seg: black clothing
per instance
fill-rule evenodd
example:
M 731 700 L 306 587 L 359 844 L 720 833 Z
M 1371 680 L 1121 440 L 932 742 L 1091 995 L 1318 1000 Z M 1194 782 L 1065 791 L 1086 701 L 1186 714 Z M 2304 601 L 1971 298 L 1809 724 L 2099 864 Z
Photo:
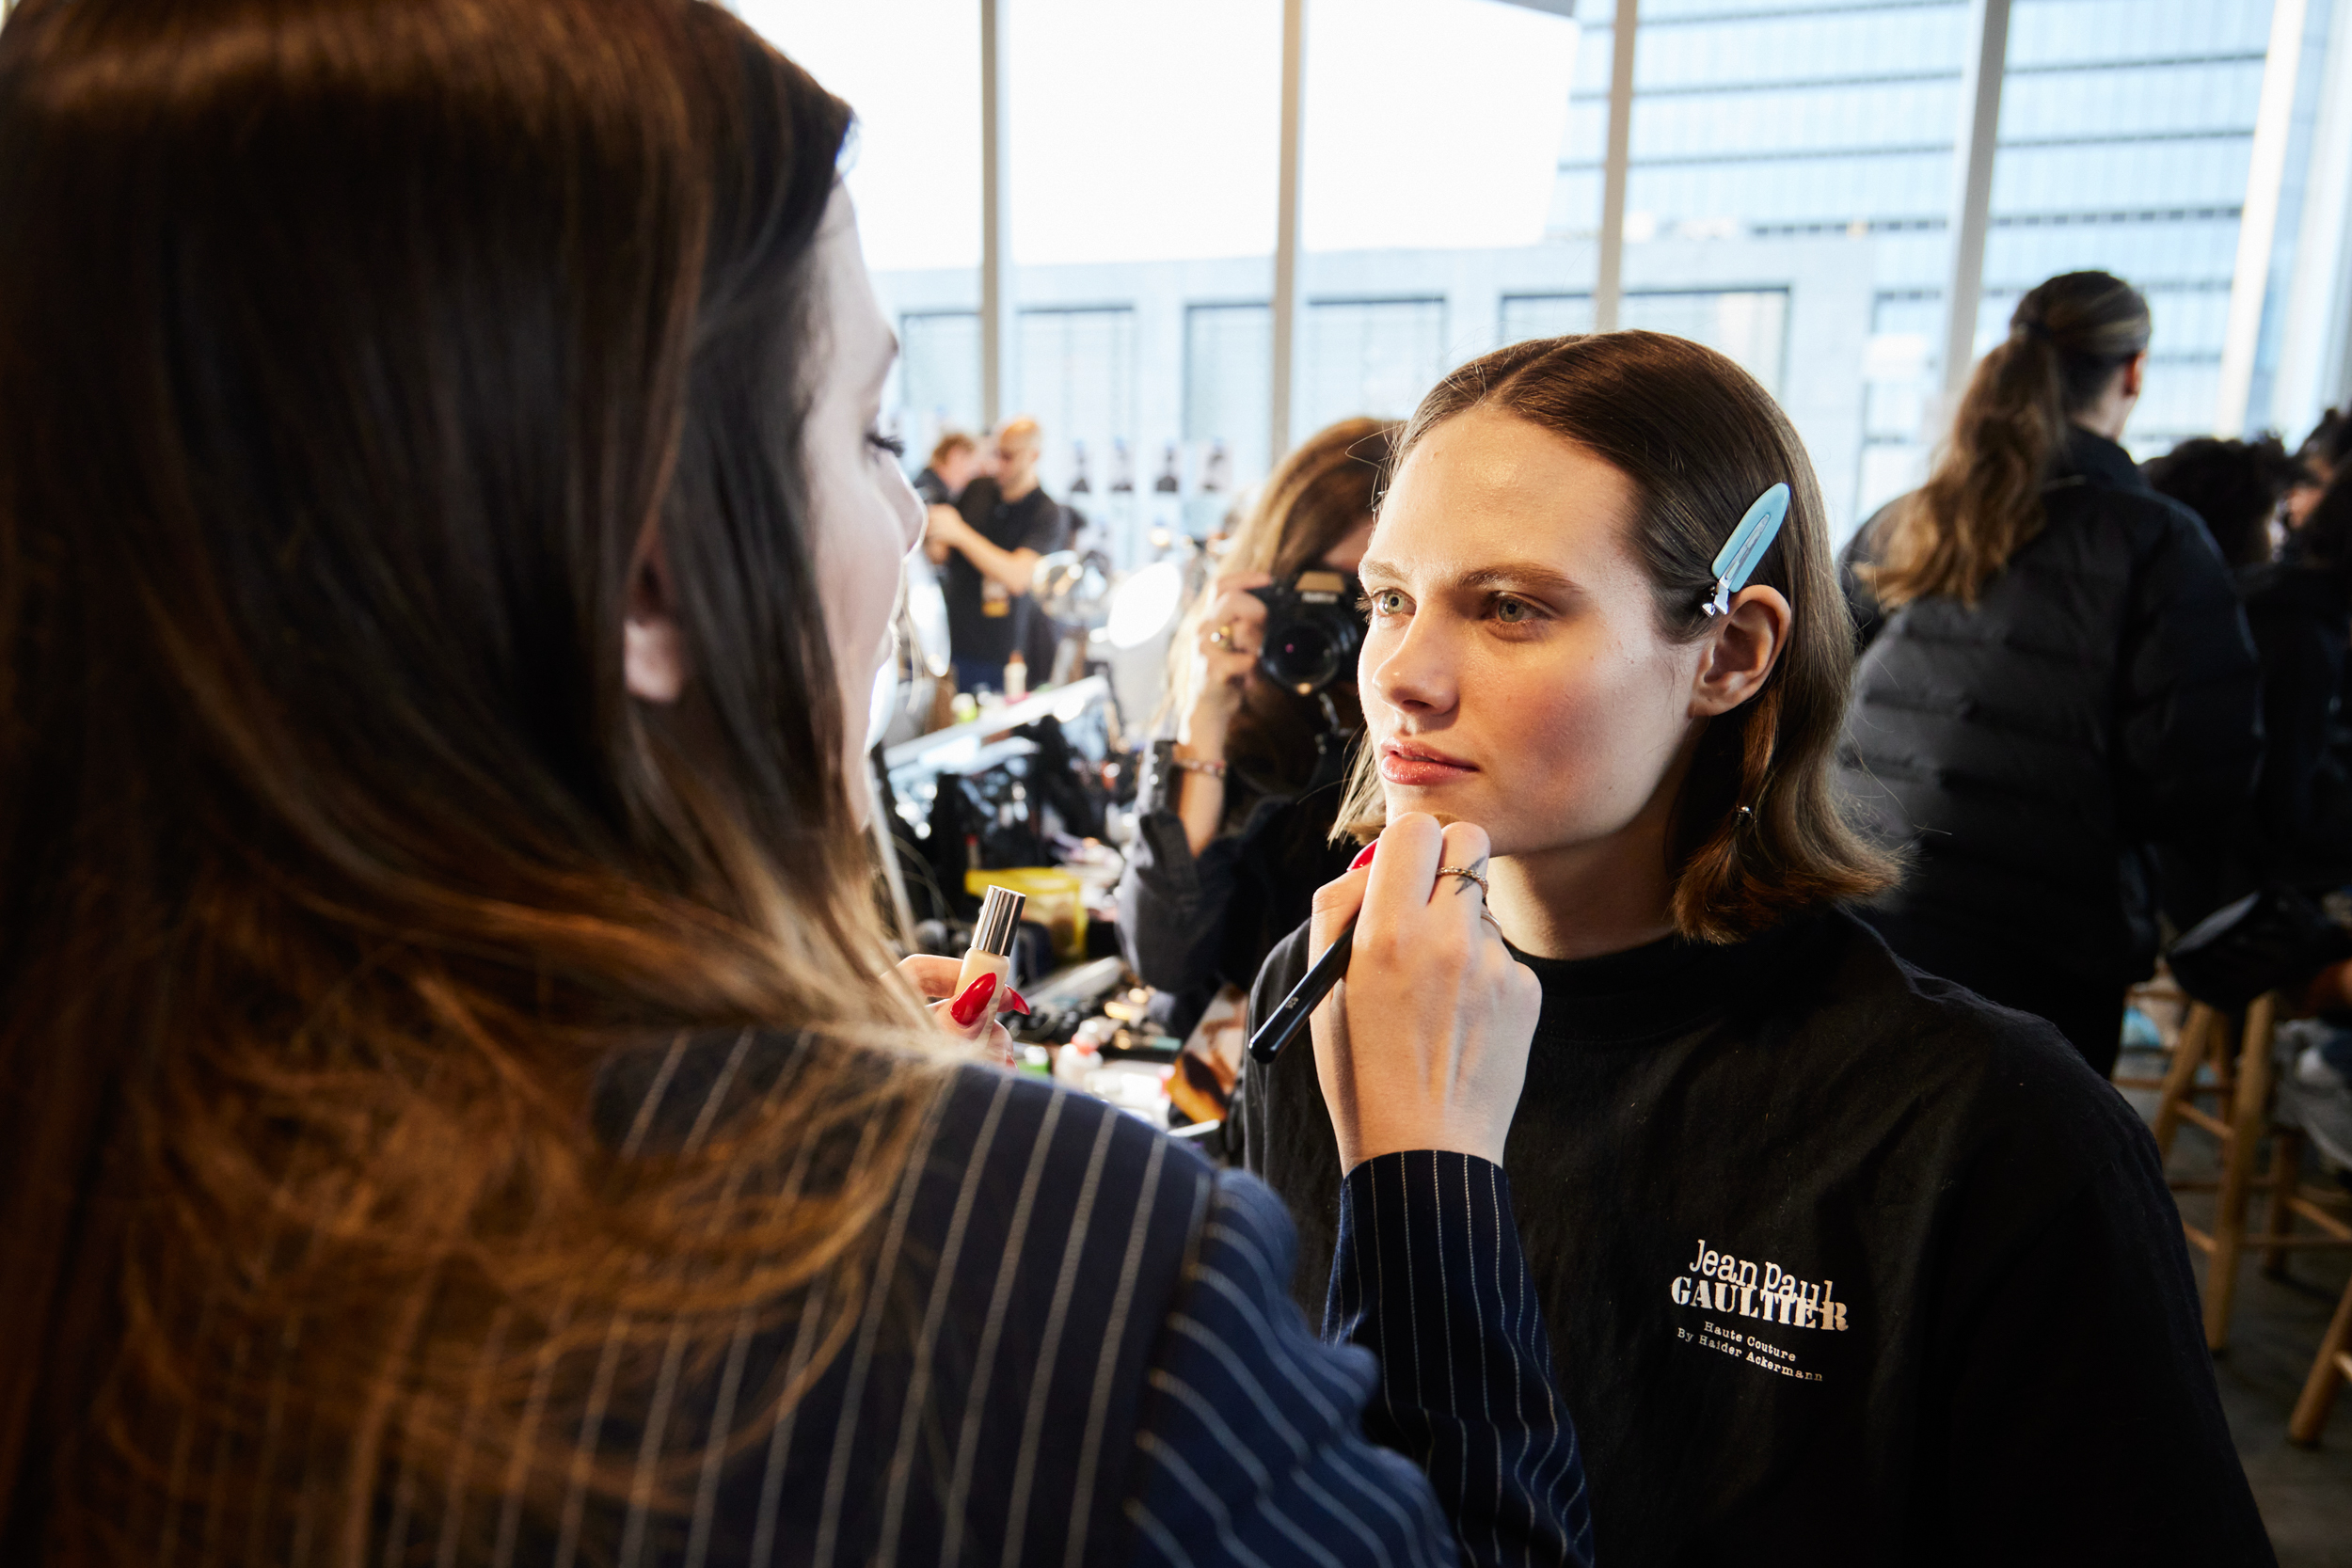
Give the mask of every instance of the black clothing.
M 1357 851 L 1352 844 L 1332 845 L 1328 838 L 1343 788 L 1335 783 L 1294 799 L 1273 794 L 1248 800 L 1237 831 L 1216 836 L 1195 857 L 1181 820 L 1172 810 L 1144 814 L 1115 895 L 1120 946 L 1129 965 L 1142 981 L 1177 999 L 1165 1026 L 1184 1034 L 1224 983 L 1248 989 L 1274 946 L 1307 919 L 1314 891 L 1343 873 Z M 1248 787 L 1236 775 L 1229 775 L 1229 792 Z
M 1026 594 L 993 599 L 1000 613 L 989 614 L 992 599 L 984 575 L 959 550 L 950 550 L 942 572 L 942 588 L 947 609 L 952 657 L 960 664 L 995 667 L 998 673 L 992 685 L 1001 685 L 1001 668 L 1014 650 L 1023 647 L 1035 605 Z M 1006 550 L 1032 549 L 1043 555 L 1063 547 L 1069 534 L 1065 510 L 1039 486 L 1016 501 L 1004 502 L 996 480 L 984 476 L 969 483 L 956 505 L 964 521 L 990 542 Z M 1041 686 L 1048 672 L 1032 669 L 1030 680 Z
M 1526 1253 L 1592 1480 L 1597 1556 L 1651 1568 L 1755 1560 L 1832 1563 L 2265 1564 L 2273 1560 L 2220 1410 L 2177 1215 L 2146 1128 L 2045 1025 L 1905 966 L 1857 919 L 1825 912 L 1733 947 L 1669 941 L 1590 961 L 1532 960 L 1545 997 L 1505 1156 Z M 1335 1145 L 1305 1044 L 1247 1073 L 1228 1143 L 1289 1202 L 1302 1236 L 1297 1291 L 1311 1296 L 1333 1255 Z M 1303 931 L 1276 950 L 1252 999 L 1261 1018 L 1304 973 Z
M 942 476 L 932 467 L 926 466 L 912 482 L 912 486 L 926 505 L 954 505 L 956 498 Z
M 2140 846 L 2213 836 L 2247 799 L 2261 749 L 2253 653 L 2230 578 L 2202 524 L 2185 508 L 2150 491 L 2120 445 L 2075 428 L 2044 499 L 2048 522 L 1984 588 L 1974 610 L 1948 596 L 1917 600 L 1883 616 L 1850 570 L 1870 549 L 1880 520 L 1867 524 L 1849 555 L 1849 581 L 1866 639 L 1847 721 L 1840 781 L 1876 838 L 1911 852 L 1906 878 L 1866 912 L 1901 953 L 1927 967 L 1964 953 L 1976 960 L 1966 979 L 1997 1001 L 2022 1006 L 2026 990 L 2115 993 L 2148 972 L 2155 952 L 2150 901 L 2127 890 L 2141 879 Z
M 2265 749 L 2252 801 L 2235 819 L 2224 844 L 2161 847 L 2164 909 L 2176 927 L 2184 930 L 2221 906 L 2265 886 L 2288 886 L 2317 895 L 2352 882 L 2352 744 L 2342 709 L 2352 623 L 2352 599 L 2339 576 L 2288 560 L 2251 568 L 2240 575 L 2240 592 L 2260 663 Z

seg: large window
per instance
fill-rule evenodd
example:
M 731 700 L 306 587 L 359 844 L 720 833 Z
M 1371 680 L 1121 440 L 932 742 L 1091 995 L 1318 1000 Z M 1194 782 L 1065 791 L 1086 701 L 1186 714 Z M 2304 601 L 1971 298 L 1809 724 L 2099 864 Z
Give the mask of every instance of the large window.
M 1405 419 L 1449 363 L 1446 301 L 1440 298 L 1373 300 L 1316 300 L 1307 308 L 1304 339 L 1305 375 L 1297 402 L 1304 414 L 1298 430 L 1302 436 L 1340 420 L 1359 416 L 1393 420 Z
M 1090 536 L 1082 543 L 1105 545 L 1121 557 L 1131 551 L 1132 510 L 1110 491 L 1113 476 L 1137 438 L 1136 417 L 1136 312 L 1130 308 L 1025 309 L 1019 316 L 1018 404 L 1021 410 L 1039 420 L 1044 435 L 1040 478 L 1049 491 L 1077 508 L 1086 518 Z
M 1788 292 L 1785 290 L 1690 290 L 1633 292 L 1621 297 L 1619 327 L 1660 331 L 1701 342 L 1733 358 L 1776 396 L 1781 390 L 1787 354 Z M 1594 307 L 1590 293 L 1574 294 L 1504 296 L 1502 308 L 1502 338 L 1505 341 L 1591 331 Z
M 1267 473 L 1269 467 L 1268 440 L 1271 383 L 1271 309 L 1266 304 L 1192 304 L 1185 312 L 1184 436 L 1188 445 L 1204 455 L 1204 467 L 1212 467 L 1218 450 L 1227 453 L 1236 483 Z

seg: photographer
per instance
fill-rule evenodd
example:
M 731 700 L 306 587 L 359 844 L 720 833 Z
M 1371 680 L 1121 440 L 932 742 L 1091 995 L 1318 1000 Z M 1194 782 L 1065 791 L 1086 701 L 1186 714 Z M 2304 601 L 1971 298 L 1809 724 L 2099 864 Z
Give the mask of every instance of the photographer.
M 1346 747 L 1363 724 L 1353 678 L 1360 619 L 1354 571 L 1372 531 L 1374 502 L 1396 426 L 1360 418 L 1334 423 L 1294 450 L 1274 474 L 1226 556 L 1227 573 L 1213 581 L 1185 618 L 1172 646 L 1168 711 L 1177 717 L 1173 737 L 1155 744 L 1135 849 L 1117 893 L 1119 927 L 1126 958 L 1140 978 L 1176 999 L 1166 1026 L 1183 1035 L 1224 982 L 1247 988 L 1272 946 L 1305 918 L 1315 888 L 1343 872 L 1351 851 L 1328 844 Z M 1315 599 L 1282 617 L 1289 626 L 1309 616 L 1305 634 L 1283 641 L 1296 654 L 1317 640 L 1313 618 L 1343 615 L 1334 673 L 1284 686 L 1263 669 L 1271 595 L 1291 605 L 1301 589 Z M 1336 606 L 1313 592 L 1317 571 L 1343 578 Z

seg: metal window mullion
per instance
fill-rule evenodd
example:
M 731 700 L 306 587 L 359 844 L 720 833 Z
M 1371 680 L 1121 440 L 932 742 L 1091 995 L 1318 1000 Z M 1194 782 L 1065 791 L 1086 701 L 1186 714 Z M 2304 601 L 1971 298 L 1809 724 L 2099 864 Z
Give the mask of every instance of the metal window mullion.
M 2225 333 L 2215 421 L 2216 433 L 2228 438 L 2242 435 L 2247 420 L 2291 134 L 2305 20 L 2305 0 L 2275 0 L 2269 43 L 2262 80 Z
M 2010 0 L 1971 0 L 1969 51 L 1963 69 L 1961 124 L 1954 147 L 1959 163 L 1954 182 L 1948 229 L 1953 237 L 1953 251 L 1946 293 L 1947 318 L 1942 372 L 1945 413 L 1955 406 L 1972 368 L 1976 321 L 1982 292 L 1983 269 L 2010 13 Z
M 1009 35 L 1009 0 L 980 0 L 982 258 L 981 262 L 981 405 L 984 424 L 993 430 L 1008 416 L 1012 401 L 1009 385 L 1012 309 L 1009 260 L 1010 215 Z
M 2321 410 L 2352 391 L 2352 0 L 2336 0 L 2328 27 L 2304 187 L 2305 195 L 2283 318 L 2292 327 L 2282 334 L 2270 419 L 2293 437 L 2314 420 Z
M 1301 245 L 1301 203 L 1305 22 L 1305 0 L 1284 0 L 1279 147 L 1277 230 L 1273 262 L 1268 448 L 1269 470 L 1288 453 L 1295 377 L 1298 315 L 1296 284 Z
M 1616 0 L 1613 37 L 1613 52 L 1600 231 L 1593 303 L 1593 330 L 1606 332 L 1616 328 L 1622 288 L 1622 267 L 1636 43 L 1638 40 L 1638 0 Z

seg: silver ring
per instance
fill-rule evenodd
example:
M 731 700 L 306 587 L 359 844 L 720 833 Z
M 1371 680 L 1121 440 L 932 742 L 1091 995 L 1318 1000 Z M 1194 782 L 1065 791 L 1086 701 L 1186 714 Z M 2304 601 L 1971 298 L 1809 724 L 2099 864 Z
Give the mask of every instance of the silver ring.
M 1483 897 L 1490 896 L 1490 892 L 1485 876 L 1474 868 L 1447 866 L 1439 866 L 1437 876 L 1455 876 L 1475 883 L 1480 889 Z

